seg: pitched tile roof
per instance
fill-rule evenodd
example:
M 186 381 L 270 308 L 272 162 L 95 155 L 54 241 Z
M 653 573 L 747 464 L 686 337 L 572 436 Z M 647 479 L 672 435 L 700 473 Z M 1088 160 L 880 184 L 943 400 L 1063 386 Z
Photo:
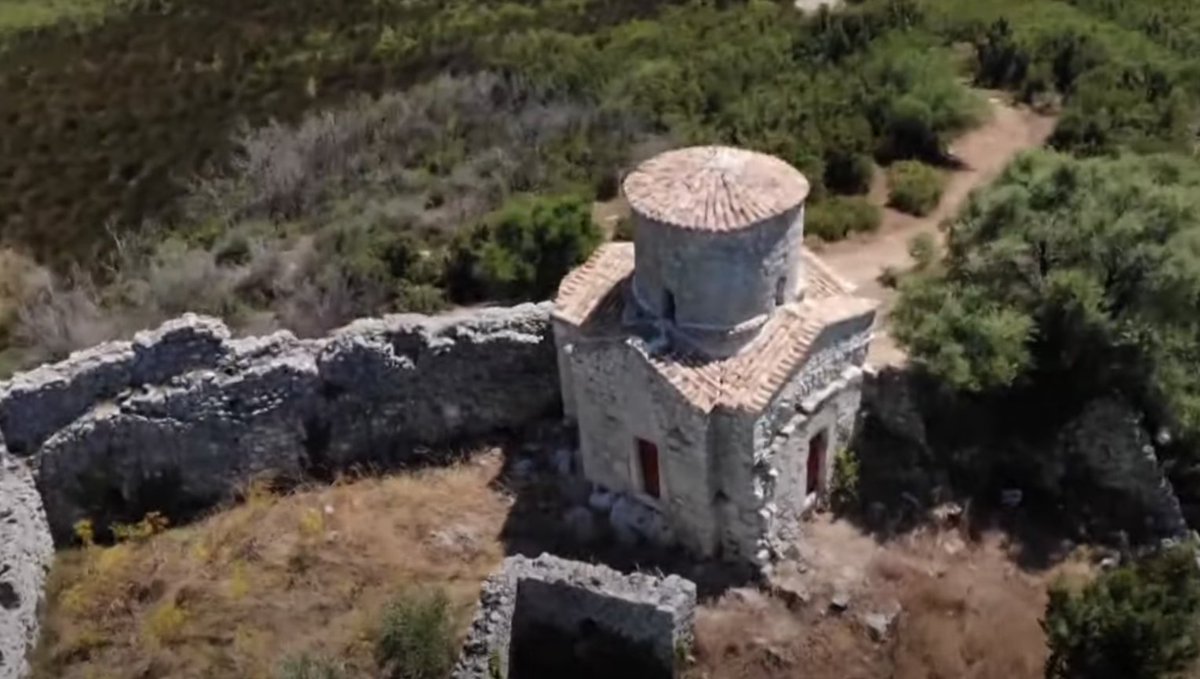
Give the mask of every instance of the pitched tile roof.
M 657 221 L 693 230 L 712 231 L 730 231 L 739 229 L 783 213 L 804 201 L 809 191 L 808 181 L 799 171 L 779 158 L 738 148 L 718 146 L 698 146 L 668 151 L 646 161 L 625 178 L 623 185 L 625 196 L 634 210 Z
M 809 250 L 803 249 L 801 254 L 807 276 L 804 300 L 779 309 L 756 338 L 740 352 L 728 358 L 716 359 L 673 352 L 645 356 L 650 364 L 696 407 L 707 412 L 719 405 L 734 409 L 760 411 L 808 355 L 813 342 L 830 325 L 873 314 L 878 304 L 873 300 L 854 296 L 854 287 L 835 273 Z M 623 289 L 634 270 L 634 251 L 632 243 L 611 243 L 603 246 L 584 264 L 569 274 L 561 284 L 555 305 L 555 317 L 580 328 L 588 335 L 621 335 L 627 332 L 621 325 Z

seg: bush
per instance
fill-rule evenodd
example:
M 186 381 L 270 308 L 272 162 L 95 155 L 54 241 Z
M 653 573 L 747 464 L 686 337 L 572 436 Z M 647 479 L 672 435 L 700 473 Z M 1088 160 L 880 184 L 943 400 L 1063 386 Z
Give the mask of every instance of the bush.
M 846 194 L 864 194 L 869 190 L 875 167 L 873 160 L 868 156 L 864 154 L 833 153 L 825 160 L 824 176 L 824 182 L 827 188 L 835 192 Z
M 1051 590 L 1045 618 L 1042 622 L 1050 649 L 1045 675 L 1049 679 L 1155 679 L 1174 675 L 1189 666 L 1198 655 L 1197 636 L 1197 610 L 1200 605 L 1200 577 L 1193 545 L 1172 548 L 1133 565 L 1107 572 L 1076 594 L 1060 584 Z
M 870 232 L 875 231 L 880 226 L 881 216 L 879 209 L 864 198 L 836 196 L 814 203 L 806 208 L 805 225 L 806 232 L 825 241 L 838 241 L 853 233 Z
M 449 601 L 441 590 L 408 592 L 394 601 L 386 608 L 376 643 L 376 661 L 387 679 L 441 679 L 448 676 L 453 664 L 456 652 L 454 631 L 449 614 Z
M 456 245 L 450 273 L 450 288 L 461 301 L 484 297 L 506 299 L 543 299 L 552 294 L 565 274 L 586 259 L 602 240 L 602 233 L 592 220 L 590 202 L 576 195 L 545 197 L 520 197 L 512 200 Z
M 943 174 L 937 169 L 916 161 L 903 161 L 893 164 L 888 172 L 889 188 L 889 205 L 903 212 L 920 216 L 930 213 L 939 203 L 943 189 L 944 179 Z
M 908 244 L 908 253 L 914 261 L 916 270 L 925 270 L 929 268 L 935 263 L 938 253 L 938 244 L 934 235 L 924 231 L 911 238 Z
M 344 665 L 326 657 L 315 657 L 306 653 L 284 660 L 281 664 L 277 673 L 277 679 L 342 679 L 345 675 Z
M 835 457 L 831 485 L 830 499 L 834 509 L 840 511 L 852 511 L 858 508 L 861 502 L 859 493 L 860 471 L 860 462 L 855 452 L 849 449 L 841 449 Z

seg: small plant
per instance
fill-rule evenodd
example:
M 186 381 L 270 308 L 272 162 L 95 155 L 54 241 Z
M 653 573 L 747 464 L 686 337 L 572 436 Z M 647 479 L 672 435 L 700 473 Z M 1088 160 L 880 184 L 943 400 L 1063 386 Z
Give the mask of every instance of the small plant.
M 435 590 L 431 592 L 409 592 L 399 597 L 386 608 L 376 643 L 376 661 L 387 679 L 438 679 L 449 675 L 455 656 L 454 633 L 449 614 L 449 602 L 443 591 Z
M 94 540 L 95 536 L 94 527 L 94 522 L 90 519 L 83 519 L 73 524 L 73 533 L 83 547 L 88 548 L 94 546 Z
M 890 190 L 889 205 L 903 212 L 919 216 L 928 215 L 938 204 L 942 194 L 944 182 L 943 174 L 937 169 L 916 161 L 902 161 L 894 164 L 889 170 L 888 175 Z
M 184 628 L 188 620 L 187 612 L 172 601 L 161 605 L 154 609 L 143 623 L 142 630 L 143 636 L 150 645 L 157 646 L 169 645 L 182 639 Z
M 319 656 L 313 656 L 306 653 L 283 660 L 276 675 L 278 679 L 342 679 L 345 675 L 345 669 L 343 664 L 327 657 Z
M 861 502 L 859 490 L 860 476 L 860 462 L 857 455 L 850 449 L 846 448 L 839 451 L 835 458 L 831 484 L 830 500 L 834 508 L 839 511 L 847 511 L 857 508 Z
M 137 542 L 143 541 L 166 530 L 169 525 L 169 520 L 159 512 L 149 512 L 139 522 L 131 524 L 114 523 L 110 526 L 115 541 L 119 543 L 132 541 Z
M 908 252 L 914 261 L 916 270 L 926 270 L 932 266 L 937 258 L 938 248 L 936 239 L 931 233 L 923 232 L 911 238 L 908 244 Z

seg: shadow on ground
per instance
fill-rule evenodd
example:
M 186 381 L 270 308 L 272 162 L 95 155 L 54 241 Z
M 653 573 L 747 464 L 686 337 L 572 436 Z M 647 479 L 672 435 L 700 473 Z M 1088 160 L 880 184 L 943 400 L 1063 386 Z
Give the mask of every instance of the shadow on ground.
M 675 574 L 695 581 L 701 600 L 715 599 L 729 589 L 754 582 L 754 574 L 750 569 L 712 560 L 700 560 L 680 550 L 642 542 L 622 544 L 609 526 L 597 518 L 583 527 L 567 519 L 567 513 L 574 507 L 586 506 L 589 490 L 587 483 L 556 467 L 556 452 L 573 446 L 573 434 L 557 424 L 548 422 L 531 429 L 502 447 L 505 460 L 501 472 L 493 481 L 493 487 L 511 496 L 514 502 L 500 535 L 508 554 L 535 557 L 545 552 L 581 561 L 604 564 L 623 572 L 642 572 L 661 575 Z

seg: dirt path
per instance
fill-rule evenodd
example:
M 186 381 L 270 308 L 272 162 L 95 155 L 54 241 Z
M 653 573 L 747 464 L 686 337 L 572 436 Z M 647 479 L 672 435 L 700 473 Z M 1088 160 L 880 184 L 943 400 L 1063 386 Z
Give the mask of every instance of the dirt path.
M 906 246 L 913 236 L 924 232 L 938 234 L 938 224 L 958 213 L 973 189 L 991 182 L 1018 153 L 1043 145 L 1053 130 L 1055 119 L 1007 104 L 994 95 L 989 95 L 993 114 L 987 123 L 961 137 L 952 144 L 951 151 L 963 164 L 964 168 L 951 174 L 939 206 L 927 217 L 914 217 L 885 207 L 881 229 L 871 235 L 816 247 L 822 257 L 842 275 L 857 285 L 861 294 L 884 301 L 882 320 L 890 308 L 895 293 L 878 282 L 879 275 L 888 267 L 902 269 L 911 265 Z M 886 328 L 877 331 L 870 359 L 874 365 L 903 361 L 903 355 L 887 335 Z M 878 180 L 870 198 L 881 206 L 886 202 L 886 187 Z

